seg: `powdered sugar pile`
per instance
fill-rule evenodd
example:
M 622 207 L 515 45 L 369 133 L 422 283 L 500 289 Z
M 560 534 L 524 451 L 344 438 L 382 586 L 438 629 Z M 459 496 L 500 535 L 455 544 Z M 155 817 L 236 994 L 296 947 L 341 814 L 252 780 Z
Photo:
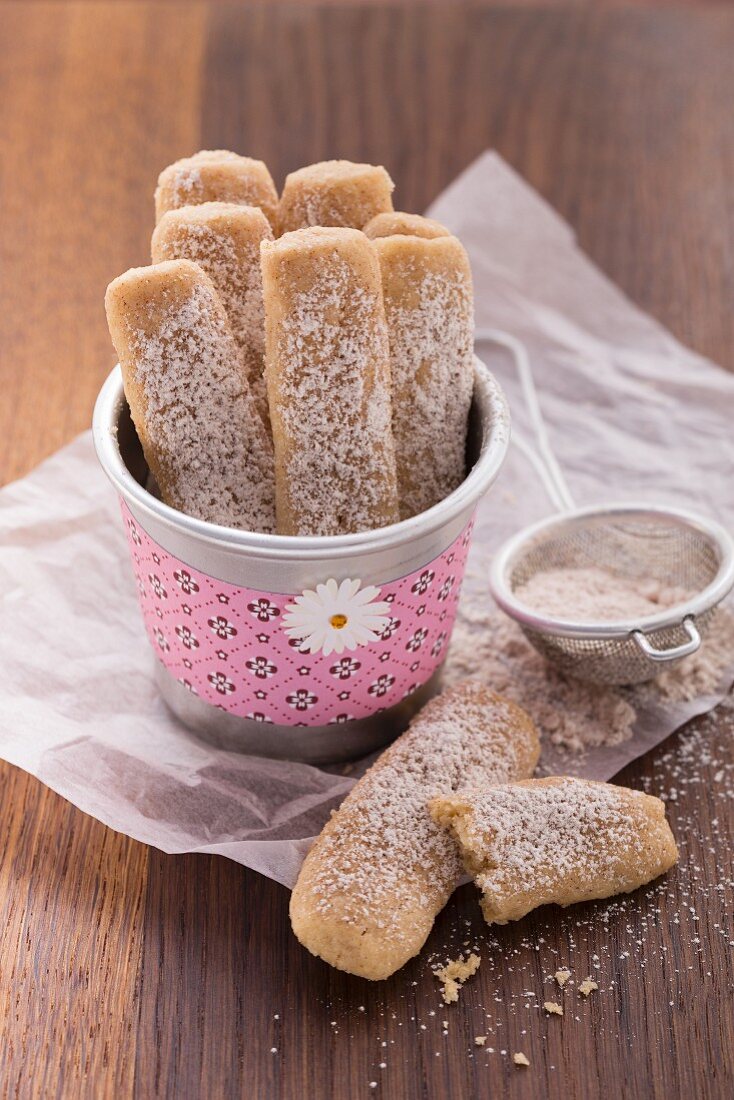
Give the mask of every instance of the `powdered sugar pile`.
M 143 392 L 147 408 L 146 438 L 150 438 L 164 465 L 167 502 L 193 516 L 219 524 L 265 532 L 274 531 L 274 480 L 272 448 L 243 379 L 241 361 L 223 312 L 209 285 L 193 280 L 158 300 L 151 299 L 147 317 L 127 317 L 130 342 L 135 354 L 135 377 Z M 134 278 L 134 272 L 121 278 Z
M 577 620 L 581 622 L 610 622 L 648 617 L 690 599 L 691 593 L 680 588 L 667 586 L 652 578 L 621 577 L 599 567 L 563 568 L 537 571 L 528 581 L 514 589 L 514 596 L 529 608 L 552 617 Z
M 638 706 L 658 702 L 686 702 L 716 693 L 721 687 L 721 681 L 734 662 L 734 615 L 730 607 L 720 607 L 709 624 L 701 648 L 678 667 L 661 673 L 653 680 L 628 690 L 628 694 Z

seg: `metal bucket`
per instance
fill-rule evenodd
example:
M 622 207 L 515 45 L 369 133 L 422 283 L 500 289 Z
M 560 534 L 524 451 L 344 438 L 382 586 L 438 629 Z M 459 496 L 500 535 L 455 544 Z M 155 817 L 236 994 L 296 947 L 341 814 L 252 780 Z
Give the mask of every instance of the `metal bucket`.
M 94 409 L 94 439 L 99 460 L 119 494 L 146 628 L 156 656 L 156 681 L 166 704 L 186 725 L 222 747 L 255 754 L 318 763 L 350 759 L 376 749 L 396 736 L 439 686 L 440 672 L 453 628 L 476 504 L 497 477 L 509 443 L 509 416 L 504 396 L 490 372 L 477 360 L 467 448 L 467 478 L 451 495 L 422 514 L 378 530 L 333 537 L 288 537 L 236 530 L 200 521 L 171 508 L 146 489 L 148 471 L 124 395 L 120 367 L 114 369 L 103 386 Z M 381 631 L 352 650 L 310 652 L 287 625 L 305 604 L 316 609 L 342 583 L 357 615 L 379 610 Z

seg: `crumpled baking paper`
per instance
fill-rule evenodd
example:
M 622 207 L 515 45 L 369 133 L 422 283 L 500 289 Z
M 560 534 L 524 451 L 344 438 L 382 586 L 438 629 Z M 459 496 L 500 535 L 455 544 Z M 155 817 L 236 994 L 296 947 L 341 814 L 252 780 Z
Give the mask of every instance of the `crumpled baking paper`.
M 88 432 L 0 494 L 0 754 L 108 825 L 170 853 L 195 851 L 222 854 L 291 886 L 311 839 L 354 779 L 305 765 L 238 755 L 212 747 L 178 724 L 157 697 L 152 676 L 154 658 L 144 633 L 115 494 L 96 462 Z M 528 347 L 553 448 L 579 505 L 631 499 L 683 505 L 734 525 L 733 377 L 680 345 L 658 324 L 632 305 L 579 251 L 570 228 L 494 154 L 484 154 L 437 201 L 428 213 L 458 233 L 470 253 L 474 274 L 478 327 L 495 326 L 518 336 Z M 481 505 L 470 569 L 479 578 L 500 540 L 553 510 L 534 469 L 513 446 L 500 479 Z M 633 740 L 588 754 L 575 771 L 605 779 L 692 716 L 714 706 L 719 695 L 660 708 L 640 717 Z M 510 400 L 514 421 L 527 438 L 532 435 L 511 361 L 502 353 L 480 345 L 477 350 L 495 371 Z M 464 599 L 489 600 L 485 586 L 473 582 Z

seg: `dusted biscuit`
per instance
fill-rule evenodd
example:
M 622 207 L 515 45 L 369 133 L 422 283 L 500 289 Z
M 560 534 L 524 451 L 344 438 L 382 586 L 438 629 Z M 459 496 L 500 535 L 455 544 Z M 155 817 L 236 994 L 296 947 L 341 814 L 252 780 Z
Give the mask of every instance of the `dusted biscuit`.
M 370 239 L 374 239 L 396 235 L 405 235 L 425 238 L 429 239 L 450 236 L 449 231 L 437 221 L 417 215 L 404 212 L 395 211 L 378 214 L 365 225 L 363 230 Z
M 519 919 L 540 905 L 555 903 L 563 906 L 631 891 L 669 870 L 679 858 L 661 800 L 646 794 L 609 784 L 566 777 L 558 777 L 480 788 L 433 799 L 429 807 L 435 822 L 450 829 L 458 842 L 466 868 L 482 891 L 482 909 L 488 923 L 503 923 Z
M 272 446 L 250 392 L 241 356 L 213 283 L 198 265 L 185 259 L 129 270 L 109 284 L 105 299 L 109 330 L 120 360 L 127 399 L 146 459 L 166 503 L 201 520 L 249 530 L 268 532 L 274 531 L 274 478 Z
M 287 176 L 278 209 L 278 225 L 280 234 L 311 226 L 339 226 L 360 229 L 377 214 L 393 210 L 391 196 L 394 185 L 384 167 L 339 160 L 317 163 L 300 169 Z
M 261 208 L 274 227 L 278 203 L 278 195 L 268 168 L 263 162 L 225 150 L 205 150 L 171 164 L 160 173 L 155 194 L 156 222 L 168 210 L 212 201 L 242 204 Z
M 372 243 L 379 257 L 388 330 L 393 394 L 393 424 L 401 520 L 434 506 L 459 486 L 465 475 L 465 448 L 474 377 L 473 344 L 473 300 L 471 271 L 465 249 L 455 237 L 447 235 L 431 238 L 403 235 L 377 237 Z
M 398 518 L 388 349 L 378 261 L 372 245 L 360 231 L 342 228 L 313 228 L 291 233 L 261 246 L 266 327 L 266 378 L 275 452 L 277 527 L 281 535 L 334 535 L 365 531 L 395 522 Z
M 374 980 L 386 978 L 421 950 L 436 917 L 460 879 L 462 867 L 458 850 L 449 833 L 432 821 L 426 805 L 432 794 L 454 792 L 467 785 L 502 783 L 532 775 L 539 755 L 538 734 L 525 711 L 474 681 L 465 681 L 432 700 L 413 720 L 408 730 L 386 751 L 354 787 L 315 842 L 305 860 L 291 898 L 290 913 L 294 933 L 309 951 L 342 970 Z
M 199 264 L 211 278 L 226 310 L 231 330 L 241 350 L 250 386 L 265 424 L 270 425 L 263 369 L 264 347 L 264 322 L 260 257 L 260 242 L 272 239 L 272 230 L 262 210 L 257 207 L 229 203 L 209 202 L 196 206 L 188 206 L 168 211 L 163 215 L 153 234 L 151 245 L 153 263 L 176 259 L 189 259 Z

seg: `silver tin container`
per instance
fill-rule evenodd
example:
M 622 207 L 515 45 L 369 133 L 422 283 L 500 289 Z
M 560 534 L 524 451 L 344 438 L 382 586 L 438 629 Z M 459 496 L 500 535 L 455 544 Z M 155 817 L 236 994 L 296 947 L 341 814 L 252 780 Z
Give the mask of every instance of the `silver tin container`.
M 124 395 L 120 367 L 114 369 L 103 386 L 94 409 L 93 432 L 98 459 L 120 496 L 150 640 L 156 651 L 156 682 L 167 705 L 181 721 L 207 739 L 231 750 L 316 763 L 335 762 L 363 755 L 393 739 L 440 685 L 441 664 L 450 639 L 474 510 L 499 473 L 509 442 L 509 412 L 500 388 L 487 368 L 477 360 L 467 447 L 467 478 L 450 496 L 422 514 L 379 530 L 334 537 L 288 537 L 235 530 L 195 519 L 168 506 L 146 489 L 148 471 Z M 307 700 L 317 697 L 296 674 L 307 676 L 313 660 L 289 671 L 289 687 L 280 686 L 274 660 L 269 659 L 277 622 L 267 621 L 268 613 L 281 615 L 288 600 L 333 578 L 337 582 L 357 578 L 362 586 L 373 586 L 400 604 L 402 591 L 419 594 L 416 608 L 401 604 L 399 631 L 408 632 L 395 650 L 403 677 L 414 677 L 394 701 L 384 684 L 396 680 L 389 651 L 378 655 L 384 664 L 372 672 L 372 682 L 351 692 L 360 704 L 344 703 L 345 711 L 321 722 Z M 359 650 L 322 668 L 321 680 L 331 692 L 351 665 L 367 664 Z M 245 648 L 230 645 L 260 625 L 263 654 L 246 660 Z M 421 639 L 433 614 L 438 632 L 427 661 L 421 662 Z M 212 597 L 197 625 L 192 606 L 191 590 Z M 279 718 L 270 718 L 257 701 L 269 695 L 279 697 Z M 211 653 L 211 672 L 200 654 L 212 643 L 222 647 Z M 213 593 L 224 604 L 221 615 L 212 610 Z M 260 622 L 242 620 L 260 614 Z

